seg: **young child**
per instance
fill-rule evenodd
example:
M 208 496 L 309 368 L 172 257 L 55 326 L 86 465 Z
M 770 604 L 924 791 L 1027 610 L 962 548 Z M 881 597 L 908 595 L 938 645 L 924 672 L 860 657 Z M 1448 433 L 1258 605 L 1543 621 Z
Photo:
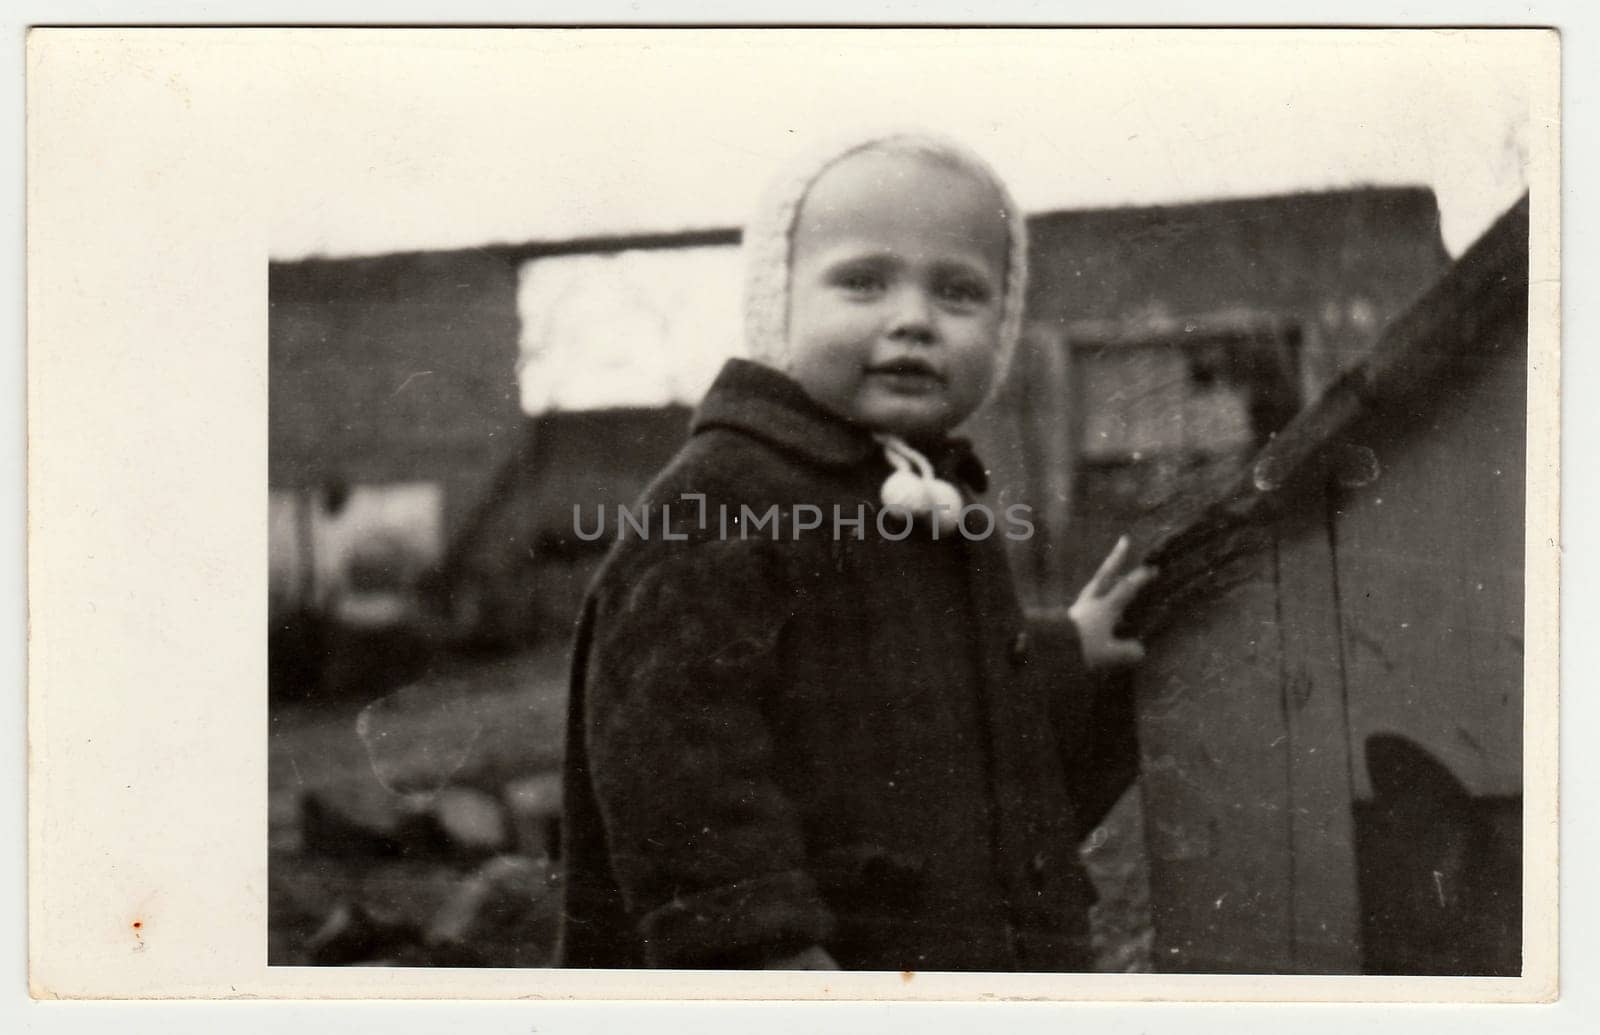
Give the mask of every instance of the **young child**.
M 660 522 L 619 542 L 591 589 L 576 637 L 567 745 L 563 929 L 556 962 L 575 967 L 765 967 L 897 970 L 1085 970 L 1089 964 L 1086 910 L 1093 896 L 1075 850 L 1134 774 L 1131 708 L 1124 694 L 1101 693 L 1086 671 L 1137 661 L 1142 648 L 1112 632 L 1125 606 L 1153 573 L 1143 568 L 1121 577 L 1124 541 L 1066 615 L 1024 616 L 1009 577 L 1001 535 L 1022 526 L 977 519 L 985 470 L 952 432 L 1002 377 L 1020 330 L 1026 255 L 1023 218 L 992 170 L 962 147 L 918 134 L 867 139 L 822 155 L 779 183 L 746 234 L 748 360 L 729 361 L 697 411 L 690 440 L 632 511 Z

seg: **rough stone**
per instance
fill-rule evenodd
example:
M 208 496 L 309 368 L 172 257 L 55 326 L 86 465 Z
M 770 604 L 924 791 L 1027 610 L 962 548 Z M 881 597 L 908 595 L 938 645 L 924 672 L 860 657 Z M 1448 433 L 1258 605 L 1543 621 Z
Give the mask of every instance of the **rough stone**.
M 493 854 L 506 848 L 510 840 L 505 814 L 500 802 L 488 793 L 465 787 L 448 787 L 433 796 L 428 814 L 437 828 L 440 838 L 451 854 L 469 858 Z
M 560 823 L 562 807 L 562 785 L 560 773 L 548 772 L 523 777 L 505 784 L 502 794 L 510 815 L 518 851 L 530 857 L 555 858 L 559 853 Z
M 394 794 L 375 783 L 354 783 L 320 788 L 303 794 L 300 807 L 300 841 L 305 853 L 346 858 L 446 860 L 468 865 L 507 848 L 512 840 L 503 806 L 493 795 L 466 787 L 447 787 L 435 793 Z
M 404 829 L 412 810 L 406 800 L 374 785 L 351 784 L 324 787 L 305 792 L 301 797 L 299 813 L 300 845 L 305 853 L 329 856 L 387 858 L 402 854 Z
M 546 966 L 554 940 L 559 903 L 554 873 L 548 860 L 505 854 L 490 860 L 457 885 L 456 892 L 439 910 L 426 930 L 425 945 L 434 953 L 449 956 L 468 951 L 484 965 L 506 967 Z
M 365 750 L 371 771 L 378 781 L 395 792 L 431 794 L 465 778 L 465 771 L 474 768 L 486 724 L 463 680 L 443 678 L 400 687 L 370 704 L 358 714 L 354 729 Z
M 321 966 L 347 965 L 378 962 L 420 941 L 420 932 L 413 926 L 393 917 L 375 913 L 359 902 L 340 902 L 333 910 L 323 924 L 307 941 L 306 952 L 312 965 Z

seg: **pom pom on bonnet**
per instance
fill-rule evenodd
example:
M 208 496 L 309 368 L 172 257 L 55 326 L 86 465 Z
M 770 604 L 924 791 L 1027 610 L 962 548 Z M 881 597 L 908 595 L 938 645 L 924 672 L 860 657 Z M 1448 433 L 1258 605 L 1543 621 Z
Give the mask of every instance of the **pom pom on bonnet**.
M 864 150 L 924 156 L 955 166 L 994 188 L 1003 206 L 998 216 L 1007 224 L 1009 245 L 996 366 L 990 394 L 1004 381 L 1020 332 L 1026 283 L 1027 247 L 1025 220 L 1005 185 L 982 158 L 956 142 L 920 131 L 874 132 L 831 142 L 794 163 L 772 183 L 744 233 L 746 343 L 751 358 L 783 371 L 788 363 L 788 303 L 793 232 L 800 207 L 810 189 L 823 172 L 842 159 Z

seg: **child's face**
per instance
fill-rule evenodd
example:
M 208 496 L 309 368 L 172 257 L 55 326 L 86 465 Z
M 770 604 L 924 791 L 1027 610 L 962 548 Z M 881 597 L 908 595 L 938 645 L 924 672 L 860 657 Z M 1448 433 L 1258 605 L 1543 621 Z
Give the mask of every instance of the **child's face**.
M 793 241 L 788 326 L 789 372 L 813 398 L 835 412 L 876 430 L 923 436 L 949 430 L 970 414 L 984 398 L 995 371 L 1009 241 L 998 192 L 966 172 L 922 156 L 866 151 L 845 158 L 818 177 L 799 209 Z

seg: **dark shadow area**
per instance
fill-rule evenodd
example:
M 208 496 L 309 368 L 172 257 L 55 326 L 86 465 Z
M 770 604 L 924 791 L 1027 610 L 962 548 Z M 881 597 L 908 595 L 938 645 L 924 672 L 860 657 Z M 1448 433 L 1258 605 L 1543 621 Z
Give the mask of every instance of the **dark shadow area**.
M 1375 734 L 1366 741 L 1367 766 L 1375 797 L 1354 803 L 1364 973 L 1396 975 L 1518 976 L 1521 971 L 1522 800 L 1520 796 L 1472 796 L 1433 755 L 1405 737 Z

